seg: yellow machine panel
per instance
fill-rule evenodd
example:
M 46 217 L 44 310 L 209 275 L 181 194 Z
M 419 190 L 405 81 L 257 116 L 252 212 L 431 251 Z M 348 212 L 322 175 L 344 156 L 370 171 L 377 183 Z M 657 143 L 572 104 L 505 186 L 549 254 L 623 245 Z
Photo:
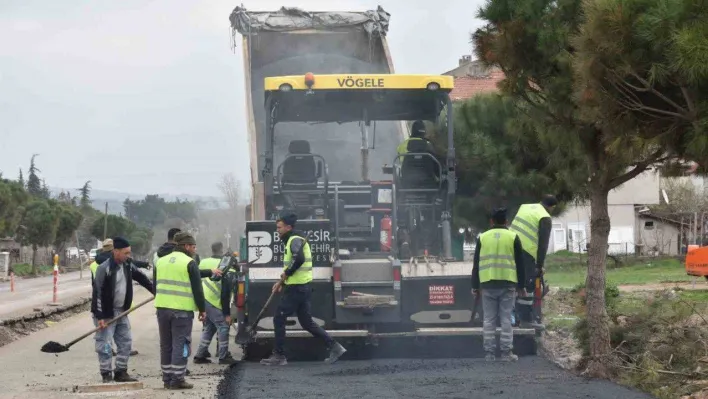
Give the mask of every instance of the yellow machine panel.
M 341 90 L 350 89 L 354 90 L 365 89 L 384 89 L 403 90 L 408 89 L 415 90 L 426 89 L 432 83 L 438 84 L 438 90 L 450 92 L 454 86 L 454 80 L 453 76 L 437 75 L 413 75 L 391 74 L 335 74 L 321 75 L 303 74 L 305 75 L 291 76 L 270 77 L 264 78 L 264 87 L 266 91 L 279 91 L 285 85 L 289 85 L 291 90 Z M 310 88 L 307 84 L 308 80 L 312 83 Z

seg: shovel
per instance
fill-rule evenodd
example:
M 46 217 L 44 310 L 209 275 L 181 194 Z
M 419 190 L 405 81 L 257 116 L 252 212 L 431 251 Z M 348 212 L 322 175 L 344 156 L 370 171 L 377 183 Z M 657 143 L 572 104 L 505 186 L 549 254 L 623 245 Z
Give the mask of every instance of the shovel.
M 238 332 L 235 340 L 237 344 L 241 345 L 245 345 L 250 343 L 254 341 L 256 334 L 256 328 L 259 322 L 262 318 L 269 305 L 277 292 L 278 291 L 273 291 L 267 300 L 265 304 L 258 315 L 254 321 L 251 325 Z
M 96 328 L 90 331 L 68 343 L 64 345 L 54 341 L 50 341 L 45 344 L 41 347 L 41 351 L 47 353 L 60 353 L 68 351 L 70 347 L 76 343 L 101 329 L 100 327 L 96 327 Z M 136 305 L 130 309 L 123 312 L 106 323 L 106 326 L 112 324 L 122 317 L 126 316 L 133 311 L 148 303 L 154 299 L 154 296 Z
M 471 319 L 474 324 L 477 314 L 477 311 L 480 300 L 480 294 L 476 294 L 478 295 L 474 295 L 474 301 L 472 309 L 472 314 Z

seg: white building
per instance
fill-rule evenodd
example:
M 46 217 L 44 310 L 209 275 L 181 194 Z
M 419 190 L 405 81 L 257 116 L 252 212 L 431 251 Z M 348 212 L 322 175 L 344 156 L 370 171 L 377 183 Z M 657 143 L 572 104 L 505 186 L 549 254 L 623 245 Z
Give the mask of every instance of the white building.
M 615 254 L 636 253 L 635 243 L 641 248 L 643 240 L 643 225 L 638 212 L 643 206 L 660 204 L 660 176 L 654 171 L 647 171 L 609 193 L 608 200 L 608 208 L 611 224 L 611 229 L 609 237 L 609 252 Z M 568 207 L 565 213 L 553 219 L 553 229 L 548 252 L 555 252 L 561 250 L 568 250 L 574 252 L 585 252 L 590 238 L 590 204 L 577 203 Z

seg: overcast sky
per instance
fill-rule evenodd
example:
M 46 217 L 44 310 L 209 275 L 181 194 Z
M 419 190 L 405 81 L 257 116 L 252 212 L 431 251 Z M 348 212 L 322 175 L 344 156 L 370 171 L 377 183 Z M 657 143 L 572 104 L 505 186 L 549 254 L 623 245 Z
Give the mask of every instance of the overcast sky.
M 232 172 L 246 185 L 250 184 L 245 119 L 243 64 L 240 50 L 231 52 L 228 15 L 241 1 L 219 0 L 0 0 L 0 169 L 6 177 L 16 178 L 20 167 L 26 172 L 32 153 L 40 154 L 36 161 L 49 186 L 73 188 L 90 179 L 95 189 L 139 193 L 158 193 L 218 195 L 216 184 L 223 173 Z M 380 5 L 392 15 L 388 39 L 397 73 L 442 73 L 457 66 L 459 56 L 470 53 L 469 32 L 482 24 L 474 18 L 482 0 L 287 1 L 258 0 L 242 2 L 250 10 L 275 10 L 286 4 L 314 11 L 365 11 Z

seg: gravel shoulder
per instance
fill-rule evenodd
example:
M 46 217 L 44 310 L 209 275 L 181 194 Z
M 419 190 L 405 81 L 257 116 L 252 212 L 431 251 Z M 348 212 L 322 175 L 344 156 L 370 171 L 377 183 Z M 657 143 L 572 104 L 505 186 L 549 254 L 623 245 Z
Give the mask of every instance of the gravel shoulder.
M 146 385 L 143 390 L 95 394 L 86 393 L 78 394 L 72 392 L 74 387 L 100 383 L 97 355 L 94 350 L 94 338 L 90 336 L 72 346 L 69 351 L 57 355 L 40 352 L 41 345 L 49 341 L 68 342 L 93 329 L 90 313 L 86 311 L 52 324 L 43 329 L 0 348 L 0 398 L 37 399 L 90 398 L 120 397 L 125 399 L 140 398 L 160 399 L 180 397 L 215 398 L 217 385 L 222 378 L 226 367 L 215 364 L 194 365 L 190 357 L 189 369 L 193 374 L 187 379 L 195 385 L 195 390 L 181 392 L 167 391 L 163 387 L 160 375 L 158 330 L 154 306 L 150 303 L 129 315 L 133 336 L 133 348 L 139 351 L 138 355 L 130 358 L 128 371 Z M 201 331 L 201 323 L 195 322 L 192 333 L 193 350 L 195 351 Z M 139 302 L 149 297 L 143 289 L 137 288 L 135 301 Z M 240 356 L 240 350 L 231 347 L 234 357 Z M 216 343 L 214 339 L 210 351 L 214 355 Z

